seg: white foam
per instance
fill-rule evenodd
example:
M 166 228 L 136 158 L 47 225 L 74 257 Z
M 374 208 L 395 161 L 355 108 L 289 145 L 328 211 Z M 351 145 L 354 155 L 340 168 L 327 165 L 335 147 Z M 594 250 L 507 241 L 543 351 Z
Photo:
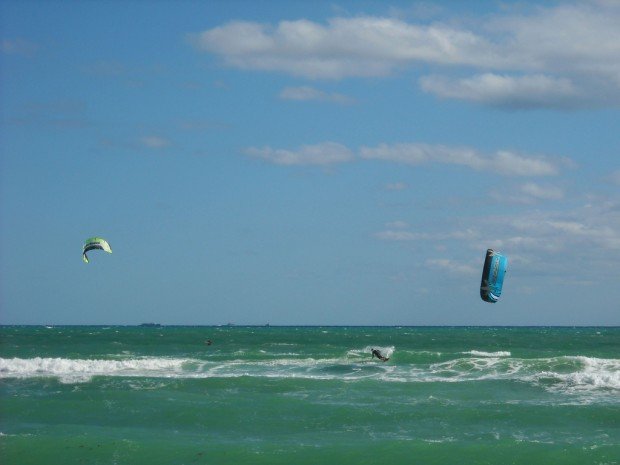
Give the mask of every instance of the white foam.
M 449 443 L 458 441 L 455 438 L 451 437 L 444 437 L 446 438 L 436 439 L 422 439 L 423 442 L 434 444 Z
M 580 369 L 567 372 L 547 371 L 540 373 L 539 379 L 551 379 L 557 382 L 550 387 L 551 390 L 564 390 L 568 392 L 580 392 L 596 390 L 604 390 L 609 391 L 620 390 L 620 359 L 603 359 L 580 356 L 564 357 L 557 359 L 576 365 Z
M 562 392 L 571 394 L 620 391 L 620 359 L 604 359 L 580 356 L 567 356 L 533 359 L 522 359 L 483 356 L 485 357 L 456 359 L 444 362 L 433 364 L 429 367 L 428 380 L 448 382 L 473 381 L 494 379 L 501 380 L 518 380 L 538 385 L 551 392 Z
M 241 355 L 232 360 L 228 360 L 151 357 L 134 357 L 113 360 L 50 358 L 0 358 L 0 378 L 21 378 L 54 377 L 65 383 L 89 382 L 94 376 L 162 378 L 229 378 L 242 377 L 289 378 L 354 381 L 371 379 L 387 382 L 435 382 L 440 383 L 473 382 L 489 380 L 514 380 L 534 385 L 551 392 L 581 395 L 590 394 L 617 397 L 620 393 L 620 359 L 604 359 L 581 356 L 568 356 L 532 359 L 514 358 L 506 356 L 468 356 L 435 363 L 371 363 L 368 349 L 350 350 L 341 357 L 302 357 L 296 354 L 280 354 L 275 358 L 248 359 Z M 383 353 L 389 353 L 390 347 L 382 348 Z
M 190 360 L 182 359 L 152 358 L 144 358 L 120 360 L 84 359 L 46 358 L 37 357 L 30 359 L 13 358 L 9 359 L 0 358 L 0 378 L 58 377 L 62 382 L 83 382 L 88 381 L 94 376 L 127 376 L 131 377 L 150 376 L 172 376 L 182 373 L 182 366 Z
M 471 350 L 466 352 L 462 352 L 462 354 L 470 355 L 474 356 L 483 357 L 510 357 L 512 352 L 506 351 L 488 352 L 475 350 Z

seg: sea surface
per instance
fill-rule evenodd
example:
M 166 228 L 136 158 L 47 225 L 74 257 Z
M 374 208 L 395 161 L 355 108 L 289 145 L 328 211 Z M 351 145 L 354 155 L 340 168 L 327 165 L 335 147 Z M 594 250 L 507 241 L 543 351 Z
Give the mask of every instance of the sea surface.
M 53 464 L 268 464 L 272 465 L 451 464 L 620 464 L 620 328 L 428 327 L 248 327 L 4 326 L 0 328 L 0 462 L 4 465 Z M 386 363 L 371 358 L 372 347 L 391 357 Z

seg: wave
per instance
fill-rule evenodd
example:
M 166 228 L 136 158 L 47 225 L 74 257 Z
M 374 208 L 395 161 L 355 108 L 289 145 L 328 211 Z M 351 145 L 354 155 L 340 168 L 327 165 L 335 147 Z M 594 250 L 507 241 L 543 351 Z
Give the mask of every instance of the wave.
M 471 350 L 466 352 L 461 352 L 462 354 L 475 356 L 482 357 L 510 357 L 512 352 L 506 351 L 488 352 L 475 350 Z
M 9 359 L 0 358 L 0 378 L 58 377 L 62 382 L 68 383 L 89 381 L 93 376 L 127 376 L 131 377 L 142 376 L 181 377 L 184 372 L 183 365 L 190 361 L 185 359 L 151 358 L 145 358 L 118 360 L 47 358 L 37 357 L 30 359 L 15 358 Z
M 596 389 L 620 391 L 620 360 L 616 359 L 602 359 L 580 356 L 574 357 L 566 357 L 557 361 L 560 368 L 564 363 L 568 369 L 562 370 L 557 369 L 550 371 L 542 371 L 536 381 L 551 380 L 551 390 L 557 390 L 561 387 L 565 386 L 569 391 L 588 391 L 594 388 Z M 572 369 L 573 365 L 577 366 L 578 370 Z
M 89 382 L 94 377 L 161 378 L 227 378 L 240 377 L 289 378 L 356 381 L 369 380 L 392 382 L 445 383 L 491 381 L 517 381 L 541 387 L 547 391 L 571 394 L 600 393 L 610 394 L 617 397 L 620 392 L 620 359 L 605 359 L 581 356 L 567 356 L 527 359 L 510 357 L 506 355 L 490 355 L 474 356 L 470 350 L 469 356 L 436 363 L 382 363 L 369 360 L 365 350 L 354 350 L 341 357 L 312 358 L 292 357 L 256 359 L 239 358 L 225 360 L 154 357 L 136 357 L 119 360 L 48 358 L 0 358 L 0 379 L 54 377 L 65 383 Z

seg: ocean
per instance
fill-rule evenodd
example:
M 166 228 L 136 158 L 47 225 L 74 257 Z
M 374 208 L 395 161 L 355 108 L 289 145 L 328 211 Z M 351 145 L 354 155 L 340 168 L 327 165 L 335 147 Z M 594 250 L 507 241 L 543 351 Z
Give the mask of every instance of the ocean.
M 605 465 L 620 464 L 620 328 L 592 327 L 252 327 L 4 326 L 0 328 L 0 461 L 3 465 L 54 464 L 267 464 L 271 465 L 452 464 L 590 464 Z M 386 363 L 371 357 L 373 347 L 390 357 Z

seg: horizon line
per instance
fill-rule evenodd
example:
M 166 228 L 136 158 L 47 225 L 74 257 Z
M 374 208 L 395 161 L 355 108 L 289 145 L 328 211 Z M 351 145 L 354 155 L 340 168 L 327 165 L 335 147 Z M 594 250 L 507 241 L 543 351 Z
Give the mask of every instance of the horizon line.
M 576 324 L 572 325 L 568 324 L 546 324 L 500 325 L 426 325 L 404 324 L 384 325 L 362 324 L 236 324 L 232 323 L 222 324 L 170 324 L 148 323 L 122 324 L 51 324 L 0 324 L 0 328 L 9 327 L 46 327 L 50 328 L 59 327 L 133 327 L 152 328 L 175 327 L 198 327 L 251 328 L 323 328 L 327 327 L 338 328 L 346 328 L 350 327 L 359 328 L 620 328 L 620 324 Z

